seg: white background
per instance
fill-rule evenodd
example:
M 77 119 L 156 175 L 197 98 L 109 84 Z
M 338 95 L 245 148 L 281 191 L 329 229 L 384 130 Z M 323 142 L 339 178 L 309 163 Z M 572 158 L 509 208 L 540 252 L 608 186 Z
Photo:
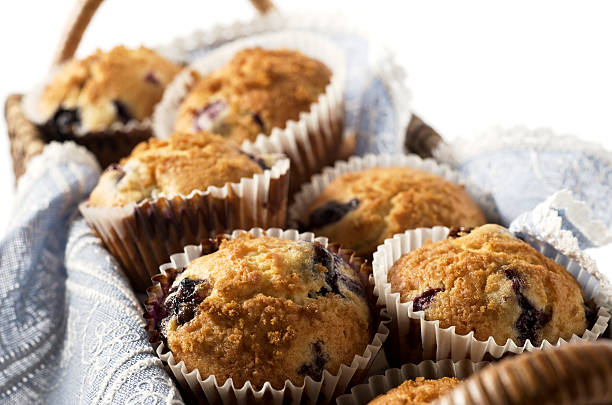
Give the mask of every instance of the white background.
M 480 131 L 494 125 L 511 126 L 522 124 L 532 128 L 546 126 L 559 133 L 572 133 L 584 139 L 601 142 L 607 149 L 612 149 L 612 3 L 605 1 L 516 1 L 508 2 L 474 1 L 428 1 L 274 0 L 280 10 L 290 12 L 313 11 L 339 14 L 362 25 L 397 53 L 398 59 L 408 72 L 415 110 L 447 139 Z M 215 24 L 250 18 L 256 14 L 247 0 L 107 0 L 98 11 L 83 40 L 77 55 L 84 56 L 98 47 L 108 49 L 116 44 L 156 46 L 199 28 L 206 29 Z M 2 0 L 0 7 L 0 96 L 3 100 L 9 92 L 25 92 L 46 74 L 63 26 L 75 0 Z M 10 210 L 14 183 L 4 120 L 0 119 L 0 230 L 4 229 Z

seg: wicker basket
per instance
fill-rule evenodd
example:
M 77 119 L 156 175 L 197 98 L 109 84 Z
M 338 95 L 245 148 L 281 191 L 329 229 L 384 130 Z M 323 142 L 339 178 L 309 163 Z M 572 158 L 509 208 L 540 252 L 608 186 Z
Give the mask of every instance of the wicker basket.
M 565 345 L 555 349 L 514 356 L 486 368 L 471 377 L 444 397 L 435 402 L 438 405 L 463 404 L 467 405 L 522 404 L 552 405 L 563 404 L 612 404 L 612 343 L 609 339 L 597 342 Z
M 30 121 L 24 114 L 21 103 L 22 95 L 18 94 L 12 94 L 7 97 L 5 104 L 5 113 L 15 176 L 16 180 L 24 173 L 27 162 L 34 156 L 40 153 L 48 141 L 35 124 Z M 72 58 L 91 19 L 103 0 L 79 0 L 67 23 L 67 27 L 61 39 L 53 64 L 56 65 L 64 62 Z M 431 157 L 431 149 L 442 139 L 433 130 L 417 117 L 413 115 L 406 136 L 405 146 L 407 151 L 419 154 L 424 157 Z M 274 9 L 273 3 L 269 0 L 249 0 L 260 13 L 264 14 Z M 113 156 L 109 156 L 100 152 L 100 148 L 92 147 L 92 151 L 97 151 L 96 156 L 103 167 L 113 160 Z M 351 153 L 353 144 L 349 140 L 343 148 L 343 157 L 348 157 Z M 82 141 L 84 147 L 94 146 Z M 148 138 L 144 136 L 139 141 Z M 128 150 L 136 144 L 129 146 Z

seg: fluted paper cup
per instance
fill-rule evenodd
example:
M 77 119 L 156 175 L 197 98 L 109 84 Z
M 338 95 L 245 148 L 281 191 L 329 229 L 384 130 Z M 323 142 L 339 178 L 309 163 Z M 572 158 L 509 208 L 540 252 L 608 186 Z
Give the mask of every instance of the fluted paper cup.
M 518 346 L 512 339 L 508 339 L 504 345 L 498 345 L 492 337 L 485 341 L 477 340 L 472 332 L 465 335 L 457 334 L 454 326 L 442 328 L 437 320 L 431 321 L 425 320 L 425 311 L 414 311 L 412 302 L 401 303 L 399 292 L 393 292 L 387 279 L 389 270 L 402 255 L 419 248 L 429 241 L 434 242 L 446 239 L 449 233 L 449 227 L 435 227 L 410 230 L 385 240 L 384 244 L 379 246 L 374 254 L 373 269 L 375 284 L 375 293 L 378 297 L 378 303 L 385 306 L 392 318 L 392 334 L 402 361 L 413 359 L 416 354 L 425 359 L 451 359 L 455 361 L 466 359 L 480 361 L 486 358 L 499 358 L 508 353 L 520 354 L 526 351 L 536 351 L 569 343 L 561 338 L 554 342 L 544 341 L 538 346 L 534 346 L 528 339 L 522 346 Z M 585 269 L 547 244 L 537 241 L 528 241 L 532 247 L 561 265 L 574 277 L 583 289 L 586 301 L 593 299 L 598 309 L 597 319 L 592 328 L 586 330 L 581 336 L 573 335 L 568 342 L 594 341 L 603 334 L 610 318 L 610 314 L 603 288 L 597 279 Z
M 236 53 L 246 48 L 259 47 L 270 49 L 286 48 L 299 51 L 326 64 L 332 72 L 331 79 L 325 90 L 311 106 L 309 111 L 301 112 L 298 121 L 289 120 L 284 128 L 274 128 L 269 136 L 261 133 L 254 142 L 246 141 L 240 146 L 243 150 L 253 153 L 285 153 L 291 160 L 291 188 L 295 189 L 312 175 L 337 159 L 339 155 L 343 138 L 344 100 L 345 62 L 343 50 L 339 48 L 332 42 L 317 34 L 289 30 L 281 32 L 258 35 L 228 43 L 209 53 L 201 59 L 196 61 L 175 77 L 174 81 L 168 86 L 162 100 L 157 106 L 153 116 L 153 128 L 156 137 L 166 138 L 173 132 L 178 109 L 183 100 L 195 84 L 194 71 L 202 75 L 206 75 L 227 64 Z
M 160 197 L 116 207 L 94 207 L 87 200 L 79 206 L 80 211 L 113 255 L 121 263 L 135 290 L 143 292 L 150 286 L 150 278 L 158 272 L 158 266 L 166 261 L 170 255 L 181 251 L 185 245 L 198 243 L 203 239 L 239 228 L 285 226 L 290 161 L 282 155 L 267 155 L 276 160 L 272 167 L 250 178 L 242 178 L 239 183 L 229 183 L 221 187 L 210 186 L 205 190 L 194 190 L 188 195 L 177 195 L 173 197 Z
M 337 398 L 336 405 L 365 405 L 378 396 L 386 393 L 392 389 L 400 385 L 407 380 L 413 380 L 418 377 L 423 377 L 427 379 L 440 379 L 444 377 L 454 377 L 460 380 L 463 380 L 487 366 L 489 362 L 480 362 L 476 363 L 469 360 L 464 360 L 457 362 L 453 362 L 450 360 L 443 360 L 436 362 L 428 360 L 417 364 L 406 364 L 399 368 L 394 368 L 386 370 L 384 375 L 378 375 L 370 377 L 366 383 L 358 385 L 352 388 L 350 394 L 346 394 Z
M 248 404 L 253 403 L 278 404 L 325 403 L 345 392 L 348 387 L 361 381 L 367 374 L 376 356 L 380 352 L 389 332 L 387 325 L 389 321 L 385 311 L 381 310 L 379 321 L 371 341 L 361 354 L 355 355 L 351 363 L 342 365 L 335 376 L 325 370 L 320 380 L 316 381 L 307 375 L 302 386 L 297 386 L 287 379 L 282 389 L 276 389 L 267 381 L 260 390 L 247 381 L 242 387 L 235 386 L 231 378 L 219 384 L 214 375 L 202 376 L 198 369 L 188 370 L 183 361 L 177 362 L 173 355 L 160 340 L 156 327 L 158 320 L 158 308 L 162 305 L 168 291 L 177 275 L 193 260 L 213 251 L 223 238 L 235 238 L 247 231 L 237 230 L 230 235 L 222 235 L 201 245 L 185 246 L 184 252 L 170 256 L 171 262 L 159 266 L 161 273 L 153 277 L 154 285 L 147 290 L 148 298 L 145 302 L 147 329 L 151 334 L 151 340 L 159 357 L 182 387 L 196 402 L 216 404 Z M 315 238 L 312 233 L 300 233 L 295 230 L 269 229 L 253 228 L 247 232 L 257 237 L 265 236 L 319 243 L 335 252 L 344 259 L 362 276 L 368 272 L 366 263 L 351 252 L 328 244 L 327 239 L 322 237 Z

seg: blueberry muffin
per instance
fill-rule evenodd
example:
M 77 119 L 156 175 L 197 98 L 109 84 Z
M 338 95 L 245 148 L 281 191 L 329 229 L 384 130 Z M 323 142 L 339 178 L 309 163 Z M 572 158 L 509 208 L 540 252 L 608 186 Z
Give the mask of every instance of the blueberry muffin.
M 65 64 L 43 91 L 38 104 L 39 113 L 47 123 L 46 128 L 60 134 L 85 133 L 103 131 L 116 122 L 125 123 L 131 120 L 141 121 L 151 116 L 155 105 L 159 102 L 166 86 L 180 70 L 179 66 L 167 60 L 152 50 L 142 47 L 135 49 L 129 49 L 119 46 L 108 52 L 99 51 L 83 60 L 73 60 Z
M 433 174 L 407 167 L 380 167 L 341 175 L 328 184 L 322 192 L 317 196 L 303 215 L 300 227 L 326 237 L 335 242 L 364 256 L 370 256 L 385 239 L 409 229 L 439 225 L 472 227 L 484 224 L 486 219 L 478 206 L 473 202 L 461 186 L 450 182 Z
M 484 341 L 492 336 L 497 344 L 504 345 L 509 338 L 521 347 L 528 339 L 533 345 L 540 345 L 543 339 L 555 344 L 560 337 L 568 341 L 573 334 L 581 336 L 587 327 L 591 327 L 592 312 L 585 304 L 581 287 L 568 271 L 559 264 L 534 249 L 501 226 L 488 224 L 472 230 L 467 229 L 453 230 L 447 239 L 433 243 L 429 243 L 404 255 L 389 269 L 388 276 L 392 291 L 400 293 L 401 302 L 413 302 L 413 311 L 425 311 L 425 320 L 439 320 L 441 329 L 455 325 L 456 333 L 463 335 L 473 331 L 476 339 Z
M 243 50 L 237 53 L 228 64 L 204 77 L 198 78 L 196 83 L 179 107 L 175 124 L 175 131 L 194 132 L 206 130 L 222 135 L 239 143 L 247 140 L 254 141 L 260 133 L 269 135 L 273 128 L 285 128 L 287 121 L 298 119 L 301 112 L 308 112 L 312 103 L 316 102 L 330 82 L 331 72 L 323 63 L 292 50 L 269 50 L 257 48 Z
M 382 405 L 386 404 L 395 405 L 423 405 L 431 403 L 443 396 L 462 382 L 453 377 L 447 377 L 432 380 L 418 377 L 414 380 L 407 380 L 399 386 L 380 396 L 369 402 L 369 405 Z
M 120 206 L 134 202 L 161 197 L 170 198 L 177 195 L 187 196 L 194 190 L 204 191 L 210 186 L 221 187 L 228 183 L 238 183 L 243 178 L 250 178 L 272 166 L 274 162 L 270 156 L 257 157 L 244 152 L 233 142 L 216 135 L 204 132 L 194 134 L 176 133 L 164 140 L 151 139 L 138 145 L 129 156 L 117 164 L 109 166 L 100 177 L 98 184 L 92 192 L 89 201 L 92 207 Z
M 231 377 L 235 386 L 240 387 L 248 381 L 259 390 L 267 380 L 275 389 L 282 389 L 287 379 L 299 387 L 307 376 L 319 381 L 324 369 L 335 375 L 341 364 L 350 364 L 355 355 L 362 355 L 369 341 L 372 328 L 372 318 L 361 279 L 356 271 L 339 256 L 318 244 L 266 236 L 261 237 L 245 234 L 237 238 L 224 240 L 208 253 L 190 262 L 184 270 L 178 273 L 161 307 L 157 331 L 177 362 L 184 361 L 188 370 L 198 369 L 203 379 L 213 374 L 221 386 Z

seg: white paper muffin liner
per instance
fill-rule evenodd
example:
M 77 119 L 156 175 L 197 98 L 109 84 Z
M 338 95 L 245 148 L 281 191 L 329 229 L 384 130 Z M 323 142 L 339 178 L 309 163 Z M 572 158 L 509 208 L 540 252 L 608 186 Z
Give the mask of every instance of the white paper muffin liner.
M 475 362 L 468 360 L 462 360 L 458 362 L 453 362 L 450 360 L 443 360 L 436 362 L 430 360 L 426 360 L 418 364 L 406 364 L 399 368 L 394 368 L 386 370 L 384 375 L 378 375 L 370 377 L 366 383 L 358 385 L 352 388 L 350 394 L 346 394 L 338 397 L 336 401 L 337 405 L 365 405 L 378 396 L 386 393 L 392 389 L 400 385 L 407 380 L 413 380 L 419 377 L 423 377 L 427 379 L 440 379 L 444 377 L 454 377 L 462 381 L 490 364 L 489 362 Z
M 347 161 L 339 161 L 332 167 L 326 167 L 321 174 L 314 175 L 308 183 L 302 185 L 301 190 L 294 195 L 294 200 L 289 209 L 289 218 L 288 225 L 297 228 L 303 221 L 310 205 L 323 190 L 336 178 L 347 173 L 356 172 L 377 167 L 408 167 L 428 172 L 438 176 L 452 183 L 463 185 L 468 195 L 481 209 L 489 222 L 495 222 L 497 218 L 495 204 L 491 197 L 477 186 L 468 182 L 448 165 L 439 163 L 429 158 L 423 159 L 416 155 L 379 155 L 367 154 L 362 157 L 354 156 Z
M 179 195 L 171 197 L 160 197 L 116 207 L 94 207 L 87 201 L 80 204 L 79 209 L 87 221 L 100 237 L 113 256 L 121 263 L 133 286 L 138 291 L 144 291 L 150 284 L 150 278 L 158 272 L 158 266 L 166 261 L 169 256 L 180 251 L 185 245 L 198 243 L 203 239 L 235 229 L 248 228 L 256 226 L 273 227 L 285 227 L 290 162 L 284 155 L 265 155 L 276 160 L 272 167 L 250 178 L 242 178 L 239 183 L 228 183 L 222 187 L 209 186 L 206 190 L 194 190 L 188 195 Z
M 246 141 L 240 146 L 247 152 L 274 153 L 283 153 L 290 157 L 293 181 L 292 188 L 296 187 L 326 165 L 334 162 L 340 152 L 343 136 L 345 64 L 344 51 L 333 43 L 320 35 L 289 30 L 283 32 L 264 34 L 234 41 L 215 49 L 177 75 L 172 83 L 167 87 L 163 98 L 156 108 L 153 117 L 153 128 L 155 136 L 166 139 L 173 131 L 179 106 L 195 83 L 192 72 L 195 71 L 204 76 L 227 64 L 238 51 L 252 47 L 275 49 L 283 48 L 296 50 L 308 56 L 321 61 L 332 71 L 332 77 L 323 94 L 311 105 L 310 110 L 301 113 L 298 121 L 289 120 L 284 129 L 274 128 L 269 136 L 261 133 L 254 142 Z
M 114 122 L 106 128 L 88 131 L 76 126 L 68 133 L 60 133 L 52 126 L 46 124 L 47 119 L 40 115 L 38 108 L 39 101 L 46 84 L 50 82 L 61 67 L 61 65 L 51 70 L 47 77 L 29 92 L 25 94 L 22 100 L 22 108 L 25 116 L 38 127 L 45 142 L 56 141 L 62 142 L 71 141 L 84 146 L 94 154 L 103 167 L 115 162 L 128 155 L 136 145 L 150 138 L 153 134 L 151 118 L 147 118 L 141 121 L 132 119 L 125 123 L 119 122 Z
M 355 355 L 350 365 L 342 365 L 337 374 L 333 375 L 324 369 L 321 381 L 316 381 L 307 376 L 302 386 L 297 386 L 287 379 L 282 389 L 276 389 L 267 381 L 259 391 L 248 382 L 241 387 L 236 387 L 231 378 L 220 385 L 213 374 L 203 379 L 198 369 L 188 370 L 183 361 L 177 363 L 171 351 L 167 350 L 162 342 L 153 342 L 158 356 L 184 389 L 191 392 L 197 402 L 233 404 L 262 403 L 271 404 L 292 404 L 328 402 L 336 396 L 346 391 L 349 386 L 357 382 L 366 375 L 376 356 L 382 349 L 383 344 L 389 335 L 387 325 L 389 321 L 385 311 L 381 310 L 381 320 L 370 343 L 361 355 Z M 272 236 L 297 241 L 318 242 L 327 248 L 328 238 L 316 237 L 311 233 L 300 233 L 295 230 L 269 229 L 253 228 L 247 232 L 255 236 Z M 185 246 L 184 252 L 170 256 L 171 262 L 160 265 L 161 279 L 165 279 L 168 271 L 184 268 L 190 262 L 202 255 L 202 245 Z M 157 284 L 147 290 L 149 297 L 147 304 L 148 309 L 163 299 L 163 289 L 159 283 L 160 275 L 153 279 Z M 233 239 L 247 231 L 235 229 L 229 237 Z M 152 319 L 148 318 L 148 329 L 152 330 Z
M 402 360 L 411 358 L 414 354 L 415 348 L 405 342 L 413 327 L 420 328 L 420 343 L 422 347 L 422 358 L 440 360 L 444 359 L 481 361 L 488 355 L 498 359 L 507 353 L 519 354 L 525 351 L 536 351 L 562 345 L 569 342 L 561 338 L 556 342 L 543 341 L 539 346 L 535 346 L 528 340 L 524 345 L 519 346 L 509 338 L 504 345 L 498 345 L 491 336 L 487 341 L 476 340 L 472 331 L 466 335 L 461 335 L 455 332 L 455 327 L 441 328 L 438 320 L 432 321 L 425 320 L 425 311 L 414 312 L 412 302 L 401 303 L 400 294 L 391 291 L 391 284 L 387 281 L 388 271 L 402 255 L 419 248 L 429 241 L 434 242 L 446 239 L 450 228 L 437 226 L 432 228 L 421 228 L 404 232 L 386 240 L 383 245 L 379 245 L 374 255 L 373 272 L 375 287 L 374 293 L 378 296 L 378 305 L 384 305 L 392 318 L 392 333 L 397 340 L 399 353 Z M 582 288 L 587 301 L 593 299 L 598 309 L 597 319 L 593 327 L 585 331 L 582 336 L 573 335 L 570 339 L 570 343 L 596 340 L 606 330 L 610 317 L 610 313 L 604 291 L 598 280 L 586 270 L 547 244 L 530 242 L 531 246 L 546 256 L 551 258 L 564 267 L 575 278 Z

